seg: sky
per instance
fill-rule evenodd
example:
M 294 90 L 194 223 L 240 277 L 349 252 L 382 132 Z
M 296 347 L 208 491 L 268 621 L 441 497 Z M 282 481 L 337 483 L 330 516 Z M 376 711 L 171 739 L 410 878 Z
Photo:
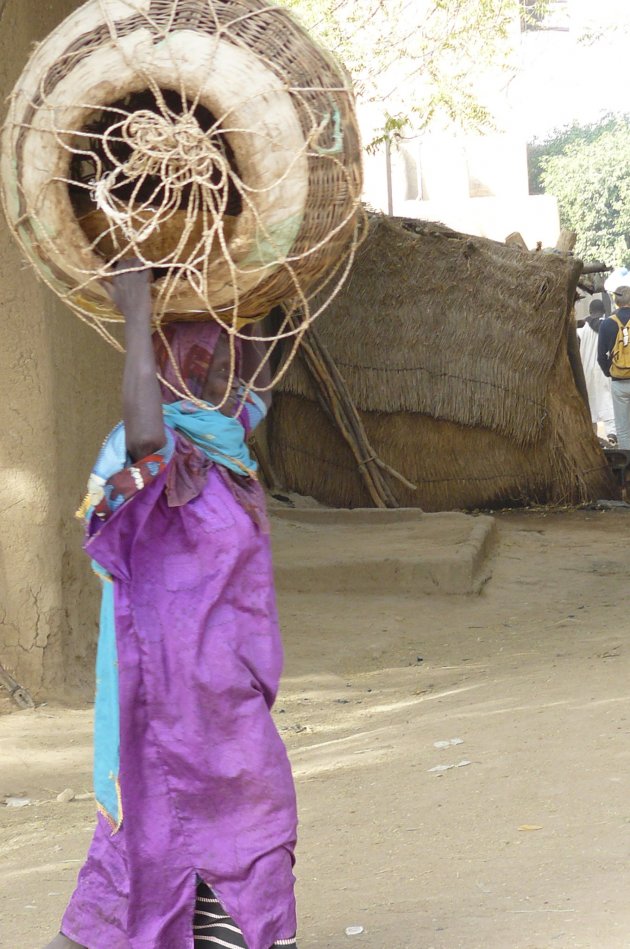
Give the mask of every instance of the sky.
M 517 131 L 528 140 L 542 136 L 554 129 L 575 122 L 590 122 L 609 112 L 630 113 L 630 85 L 627 80 L 627 49 L 630 42 L 630 0 L 570 0 L 571 27 L 569 32 L 529 33 L 523 36 L 519 55 L 521 68 L 517 76 L 508 83 L 509 112 L 503 117 L 510 130 Z M 591 32 L 591 40 L 583 39 Z

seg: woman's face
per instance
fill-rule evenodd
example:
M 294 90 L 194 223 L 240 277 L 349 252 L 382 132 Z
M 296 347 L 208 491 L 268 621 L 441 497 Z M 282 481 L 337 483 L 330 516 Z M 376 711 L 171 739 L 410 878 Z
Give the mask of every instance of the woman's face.
M 231 361 L 229 341 L 226 335 L 222 333 L 217 342 L 209 369 L 205 385 L 202 394 L 202 400 L 218 405 L 226 399 L 220 409 L 221 413 L 228 416 L 233 416 L 236 406 L 239 381 L 232 369 L 232 379 L 230 383 Z

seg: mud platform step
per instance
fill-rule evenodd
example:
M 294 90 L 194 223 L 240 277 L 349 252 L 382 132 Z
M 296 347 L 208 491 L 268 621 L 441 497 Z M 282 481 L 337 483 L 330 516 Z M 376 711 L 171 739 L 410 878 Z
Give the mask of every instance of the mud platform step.
M 425 514 L 415 509 L 382 510 L 374 509 L 340 510 L 321 508 L 274 510 L 272 518 L 272 536 L 274 541 L 276 582 L 279 590 L 304 593 L 419 594 L 429 593 L 463 595 L 479 593 L 491 574 L 489 558 L 496 539 L 496 526 L 492 517 L 453 513 Z

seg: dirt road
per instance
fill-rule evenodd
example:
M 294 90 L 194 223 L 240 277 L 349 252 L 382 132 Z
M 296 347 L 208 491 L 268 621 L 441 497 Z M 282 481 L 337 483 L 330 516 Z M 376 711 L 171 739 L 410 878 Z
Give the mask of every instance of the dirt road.
M 299 852 L 300 949 L 626 949 L 630 944 L 630 651 L 627 644 L 630 589 L 630 516 L 617 513 L 582 512 L 566 514 L 501 514 L 493 579 L 478 597 L 283 595 L 281 603 L 288 668 L 276 718 L 293 760 L 301 806 L 301 836 Z M 0 945 L 5 949 L 39 949 L 53 933 L 86 850 L 93 821 L 93 801 L 61 804 L 51 800 L 68 786 L 80 793 L 90 791 L 90 711 L 47 708 L 0 717 L 0 797 L 23 796 L 42 803 L 0 810 Z M 362 934 L 346 936 L 349 926 L 364 927 Z M 434 744 L 462 739 L 441 749 Z

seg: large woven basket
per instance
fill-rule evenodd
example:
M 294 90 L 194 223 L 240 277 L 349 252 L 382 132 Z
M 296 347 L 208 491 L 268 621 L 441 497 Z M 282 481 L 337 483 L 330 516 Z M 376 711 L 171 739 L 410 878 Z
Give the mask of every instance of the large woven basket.
M 263 316 L 275 304 L 294 299 L 304 303 L 341 269 L 357 237 L 361 176 L 360 145 L 350 81 L 341 67 L 313 41 L 286 11 L 259 0 L 90 0 L 67 19 L 35 50 L 12 95 L 1 144 L 2 195 L 7 219 L 26 254 L 48 284 L 78 313 L 97 320 L 118 318 L 100 281 L 112 261 L 138 255 L 156 270 L 155 296 L 161 318 L 207 319 L 208 311 L 229 321 Z M 139 157 L 146 165 L 140 174 L 133 163 Z

